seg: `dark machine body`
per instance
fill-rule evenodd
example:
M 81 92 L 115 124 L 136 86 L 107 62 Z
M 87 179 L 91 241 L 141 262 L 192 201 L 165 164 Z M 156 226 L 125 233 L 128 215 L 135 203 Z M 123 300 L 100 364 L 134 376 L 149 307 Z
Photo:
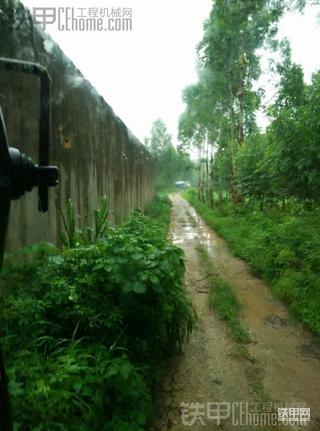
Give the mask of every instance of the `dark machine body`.
M 39 157 L 38 164 L 34 163 L 31 158 L 21 152 L 16 148 L 10 147 L 7 134 L 4 117 L 0 106 L 0 271 L 2 267 L 5 244 L 5 240 L 10 211 L 10 204 L 12 200 L 16 200 L 23 196 L 26 192 L 31 191 L 34 187 L 38 187 L 38 203 L 39 211 L 45 212 L 48 211 L 48 187 L 52 187 L 58 185 L 58 168 L 54 166 L 49 166 L 49 147 L 50 105 L 50 78 L 46 69 L 42 66 L 35 63 L 18 61 L 4 58 L 0 58 L 0 71 L 25 73 L 39 76 L 40 82 L 40 91 L 39 102 L 40 106 L 39 129 Z M 2 352 L 0 347 L 0 427 L 1 431 L 13 431 L 13 426 L 7 380 Z

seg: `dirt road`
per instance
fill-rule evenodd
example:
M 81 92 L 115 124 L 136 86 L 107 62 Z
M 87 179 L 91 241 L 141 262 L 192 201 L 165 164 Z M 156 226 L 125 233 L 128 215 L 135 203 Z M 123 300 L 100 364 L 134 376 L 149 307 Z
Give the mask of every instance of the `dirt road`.
M 184 250 L 186 257 L 186 287 L 199 317 L 198 327 L 182 354 L 171 361 L 167 375 L 158 389 L 158 403 L 155 424 L 157 431 L 208 430 L 273 430 L 281 428 L 274 425 L 277 415 L 277 408 L 289 408 L 306 407 L 311 409 L 311 422 L 304 426 L 286 426 L 282 429 L 299 430 L 320 430 L 320 351 L 318 342 L 305 330 L 290 318 L 284 306 L 273 298 L 268 288 L 262 281 L 251 274 L 246 264 L 232 255 L 224 241 L 207 226 L 188 203 L 176 193 L 170 196 L 173 204 L 171 230 L 172 241 Z M 228 328 L 208 306 L 208 277 L 196 250 L 199 243 L 206 248 L 215 269 L 223 279 L 230 284 L 242 305 L 241 322 L 249 331 L 252 342 L 244 345 L 233 341 Z M 297 410 L 282 410 L 283 413 L 293 417 Z

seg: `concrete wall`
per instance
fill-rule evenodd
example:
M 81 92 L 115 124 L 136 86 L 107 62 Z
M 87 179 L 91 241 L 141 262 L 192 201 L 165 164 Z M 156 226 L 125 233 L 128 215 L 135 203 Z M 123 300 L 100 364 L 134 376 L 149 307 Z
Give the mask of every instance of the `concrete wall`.
M 120 220 L 127 216 L 130 209 L 136 206 L 143 208 L 149 203 L 153 195 L 153 175 L 151 161 L 145 148 L 130 132 L 125 125 L 113 112 L 111 108 L 82 75 L 56 44 L 38 29 L 28 20 L 19 21 L 7 5 L 8 0 L 0 0 L 0 8 L 4 13 L 0 14 L 0 56 L 38 62 L 47 67 L 52 79 L 51 93 L 52 97 L 51 148 L 50 163 L 59 166 L 61 178 L 59 187 L 50 191 L 49 214 L 40 214 L 37 210 L 37 191 L 33 191 L 18 201 L 12 204 L 8 237 L 8 248 L 13 249 L 42 240 L 57 241 L 57 230 L 62 226 L 60 213 L 69 198 L 73 200 L 76 210 L 82 217 L 91 217 L 92 210 L 99 207 L 101 196 L 107 195 L 110 208 L 115 220 Z M 20 149 L 37 161 L 38 144 L 39 88 L 37 78 L 13 73 L 0 73 L 0 104 L 4 112 L 10 145 Z

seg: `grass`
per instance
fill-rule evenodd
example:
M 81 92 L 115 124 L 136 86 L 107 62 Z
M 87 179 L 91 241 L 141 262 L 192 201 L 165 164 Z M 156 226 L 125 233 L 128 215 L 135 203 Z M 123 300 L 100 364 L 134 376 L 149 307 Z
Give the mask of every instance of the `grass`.
M 264 374 L 261 364 L 249 354 L 247 343 L 251 343 L 251 339 L 248 330 L 241 325 L 239 314 L 241 310 L 241 304 L 238 300 L 233 291 L 232 286 L 223 280 L 216 272 L 208 272 L 212 267 L 212 262 L 205 247 L 199 244 L 196 248 L 198 254 L 209 276 L 209 285 L 210 289 L 208 298 L 209 306 L 218 316 L 220 320 L 224 321 L 227 325 L 233 338 L 237 343 L 232 351 L 231 355 L 236 358 L 240 359 L 244 364 L 249 386 L 252 392 L 261 400 L 269 400 L 268 395 L 264 392 L 263 379 Z
M 1 312 L 0 323 L 2 328 L 1 341 L 5 358 L 16 431 L 34 430 L 91 431 L 147 431 L 152 415 L 152 392 L 167 361 L 173 354 L 181 351 L 195 325 L 195 314 L 183 285 L 184 277 L 183 252 L 166 239 L 170 218 L 170 202 L 166 196 L 157 196 L 148 209 L 149 218 L 136 208 L 128 220 L 120 225 L 110 226 L 104 223 L 106 211 L 95 212 L 96 229 L 88 226 L 81 231 L 76 228 L 73 208 L 70 202 L 65 222 L 64 247 L 62 251 L 49 244 L 37 244 L 7 258 L 5 269 L 0 273 L 0 287 L 3 294 L 0 299 Z
M 171 214 L 171 203 L 169 199 L 167 190 L 162 192 L 158 192 L 154 198 L 151 203 L 146 209 L 145 214 L 149 217 L 156 220 L 164 226 L 165 236 L 167 236 L 170 224 Z
M 296 212 L 284 212 L 277 208 L 260 211 L 253 205 L 234 206 L 229 201 L 220 208 L 209 209 L 208 204 L 199 201 L 194 190 L 187 190 L 183 195 L 209 225 L 217 231 L 227 242 L 230 248 L 235 255 L 246 260 L 254 273 L 260 276 L 270 285 L 275 296 L 283 301 L 288 307 L 293 316 L 316 334 L 320 336 L 320 216 L 318 212 L 305 211 L 297 208 Z
M 216 312 L 220 319 L 226 322 L 231 332 L 234 339 L 238 342 L 250 342 L 250 337 L 248 332 L 242 325 L 239 318 L 239 313 L 241 309 L 241 305 L 235 295 L 231 286 L 226 282 L 215 272 L 213 273 L 209 273 L 209 280 L 210 288 L 208 300 L 209 300 L 209 307 Z M 202 245 L 197 246 L 197 251 L 206 269 L 210 266 L 212 269 L 212 263 L 208 255 L 207 251 Z

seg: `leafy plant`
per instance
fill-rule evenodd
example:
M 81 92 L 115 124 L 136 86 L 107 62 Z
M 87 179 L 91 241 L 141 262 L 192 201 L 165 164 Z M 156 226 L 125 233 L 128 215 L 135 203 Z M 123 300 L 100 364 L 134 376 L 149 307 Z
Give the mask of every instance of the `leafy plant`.
M 4 295 L 2 300 L 4 312 L 0 315 L 0 322 L 5 334 L 2 341 L 7 359 L 10 383 L 10 390 L 14 405 L 16 431 L 77 430 L 144 431 L 151 412 L 151 391 L 163 362 L 176 351 L 181 350 L 195 324 L 195 316 L 190 302 L 183 287 L 184 269 L 183 251 L 167 242 L 169 200 L 164 199 L 154 203 L 152 219 L 135 209 L 128 221 L 116 227 L 107 226 L 107 202 L 95 214 L 95 232 L 90 238 L 85 229 L 77 229 L 72 202 L 68 204 L 65 221 L 64 246 L 62 251 L 48 245 L 38 245 L 20 252 L 21 259 L 9 258 L 0 279 Z
M 199 202 L 195 191 L 187 191 L 185 196 L 207 222 L 211 226 L 222 236 L 226 239 L 233 252 L 238 256 L 247 260 L 253 270 L 271 284 L 274 294 L 284 301 L 295 316 L 315 333 L 320 335 L 320 315 L 319 311 L 320 297 L 319 257 L 320 241 L 319 229 L 320 221 L 318 212 L 310 212 L 292 215 L 276 210 L 263 212 L 251 205 L 243 205 L 241 209 L 226 202 L 221 209 L 209 209 L 209 203 Z
M 65 247 L 70 248 L 75 247 L 77 243 L 77 233 L 75 217 L 74 207 L 71 199 L 69 199 L 65 209 L 65 216 L 62 211 L 61 215 L 63 222 L 65 232 L 61 231 L 59 232 L 59 236 L 62 243 Z
M 241 305 L 233 291 L 232 287 L 219 276 L 215 270 L 212 273 L 208 273 L 209 277 L 210 289 L 208 299 L 209 303 L 209 307 L 215 311 L 221 320 L 225 321 L 230 329 L 235 340 L 239 342 L 248 342 L 251 340 L 248 332 L 241 323 L 239 317 L 239 313 L 241 309 Z M 197 247 L 197 251 L 206 269 L 212 269 L 212 261 L 211 263 L 207 250 L 201 245 Z
M 87 225 L 81 229 L 77 228 L 76 217 L 73 202 L 69 199 L 65 209 L 65 215 L 62 211 L 62 217 L 64 229 L 59 231 L 59 237 L 63 246 L 67 248 L 73 248 L 81 244 L 88 244 L 103 238 L 108 228 L 108 217 L 109 215 L 107 198 L 105 195 L 101 201 L 101 207 L 93 211 L 94 221 L 94 229 L 89 225 Z

